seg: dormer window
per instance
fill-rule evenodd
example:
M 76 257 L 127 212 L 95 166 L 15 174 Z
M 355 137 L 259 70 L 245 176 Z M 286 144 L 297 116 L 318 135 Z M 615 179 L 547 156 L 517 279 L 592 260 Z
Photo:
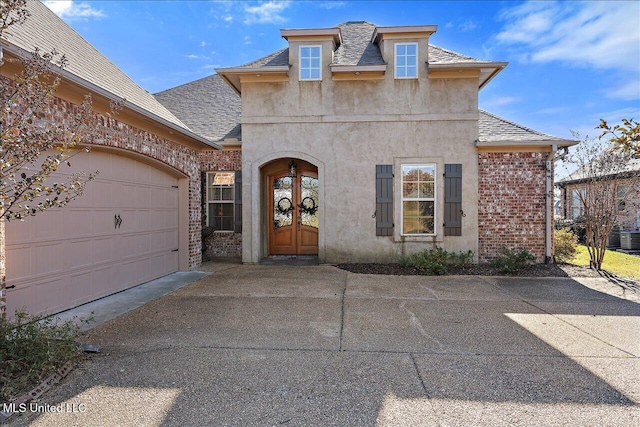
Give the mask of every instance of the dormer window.
M 300 80 L 322 80 L 321 63 L 322 46 L 300 46 L 299 51 L 299 72 Z
M 395 43 L 395 73 L 394 75 L 396 79 L 400 79 L 417 78 L 417 55 L 418 43 Z

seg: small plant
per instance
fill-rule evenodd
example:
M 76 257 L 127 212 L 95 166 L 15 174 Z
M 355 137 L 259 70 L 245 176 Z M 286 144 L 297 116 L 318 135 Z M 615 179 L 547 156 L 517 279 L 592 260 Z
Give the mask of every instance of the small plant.
M 577 237 L 567 228 L 554 231 L 554 256 L 557 262 L 561 262 L 565 263 L 571 261 L 575 257 L 577 250 Z
M 55 323 L 57 319 L 40 315 L 30 315 L 23 311 L 17 310 L 14 319 L 0 319 L 0 401 L 7 402 L 36 386 L 54 372 L 69 362 L 75 364 L 84 357 L 84 353 L 76 341 L 80 334 L 80 326 L 72 320 L 59 324 Z
M 526 250 L 524 249 L 518 251 L 517 249 L 504 246 L 500 250 L 501 255 L 494 260 L 493 265 L 501 271 L 507 273 L 514 273 L 535 261 L 535 256 Z
M 457 253 L 447 251 L 439 247 L 431 249 L 427 249 L 421 252 L 414 253 L 406 257 L 401 257 L 400 262 L 401 266 L 406 267 L 413 267 L 428 275 L 442 275 L 447 274 L 449 266 L 466 267 L 472 263 L 474 256 L 474 252 L 470 251 Z

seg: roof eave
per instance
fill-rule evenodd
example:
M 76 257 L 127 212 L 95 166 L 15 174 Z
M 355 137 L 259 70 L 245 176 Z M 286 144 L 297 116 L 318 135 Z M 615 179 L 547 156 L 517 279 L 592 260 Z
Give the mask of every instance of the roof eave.
M 254 76 L 258 77 L 271 75 L 272 76 L 284 74 L 288 75 L 291 66 L 269 66 L 267 67 L 253 67 L 249 68 L 245 67 L 216 68 L 215 72 L 219 75 L 233 88 L 235 92 L 241 95 L 241 76 Z
M 433 63 L 427 62 L 427 66 L 429 70 L 479 70 L 480 74 L 479 79 L 479 89 L 481 89 L 509 64 L 506 62 L 484 62 L 475 61 L 471 62 L 440 63 Z
M 284 39 L 289 40 L 289 38 L 298 38 L 302 39 L 312 37 L 330 37 L 336 45 L 342 44 L 341 32 L 339 28 L 326 28 L 322 29 L 281 29 L 281 35 Z
M 479 148 L 505 148 L 509 147 L 524 148 L 549 147 L 569 147 L 577 144 L 581 141 L 561 139 L 553 139 L 549 140 L 528 140 L 520 141 L 512 140 L 490 141 L 477 141 L 475 145 Z
M 416 34 L 429 36 L 437 31 L 437 25 L 424 25 L 422 26 L 404 26 L 382 27 L 376 27 L 372 33 L 371 42 L 376 44 L 387 35 L 390 35 L 392 37 L 396 36 L 400 36 L 404 34 L 409 34 L 414 35 Z
M 382 71 L 386 71 L 387 66 L 386 64 L 370 65 L 343 65 L 331 64 L 330 67 L 332 72 L 361 72 Z
M 135 112 L 144 116 L 207 146 L 222 150 L 223 147 L 189 130 L 167 120 L 125 99 L 123 106 Z M 117 102 L 122 102 L 123 98 L 109 91 L 74 74 L 55 65 L 52 66 L 56 73 L 60 75 L 65 79 L 91 92 L 101 96 L 109 100 Z M 32 53 L 3 39 L 5 43 L 3 47 L 6 51 L 15 55 L 20 56 L 30 55 Z

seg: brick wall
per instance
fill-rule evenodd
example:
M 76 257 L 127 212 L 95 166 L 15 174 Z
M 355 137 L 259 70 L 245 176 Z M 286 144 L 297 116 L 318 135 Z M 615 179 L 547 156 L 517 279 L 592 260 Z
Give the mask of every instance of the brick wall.
M 203 151 L 200 155 L 200 164 L 202 172 L 222 171 L 229 172 L 241 170 L 242 162 L 242 156 L 240 148 L 231 150 L 215 151 Z M 206 239 L 207 250 L 205 254 L 209 257 L 237 257 L 242 255 L 242 234 L 230 232 L 217 232 Z
M 535 255 L 538 262 L 544 261 L 545 251 L 545 164 L 548 153 L 522 152 L 479 152 L 479 262 L 486 262 L 496 257 L 500 248 L 504 246 L 520 249 L 525 249 Z

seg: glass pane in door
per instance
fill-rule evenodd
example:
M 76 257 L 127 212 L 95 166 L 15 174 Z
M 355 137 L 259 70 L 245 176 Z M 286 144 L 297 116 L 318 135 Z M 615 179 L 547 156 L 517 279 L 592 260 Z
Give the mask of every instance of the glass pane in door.
M 300 208 L 302 225 L 318 228 L 318 179 L 313 177 L 306 176 L 302 176 L 300 186 L 301 191 L 300 196 L 301 203 Z
M 293 196 L 292 177 L 283 177 L 282 178 L 278 178 L 273 181 L 273 189 L 274 227 L 275 229 L 286 226 L 291 226 L 293 222 L 292 217 L 292 213 L 294 208 L 293 203 Z

